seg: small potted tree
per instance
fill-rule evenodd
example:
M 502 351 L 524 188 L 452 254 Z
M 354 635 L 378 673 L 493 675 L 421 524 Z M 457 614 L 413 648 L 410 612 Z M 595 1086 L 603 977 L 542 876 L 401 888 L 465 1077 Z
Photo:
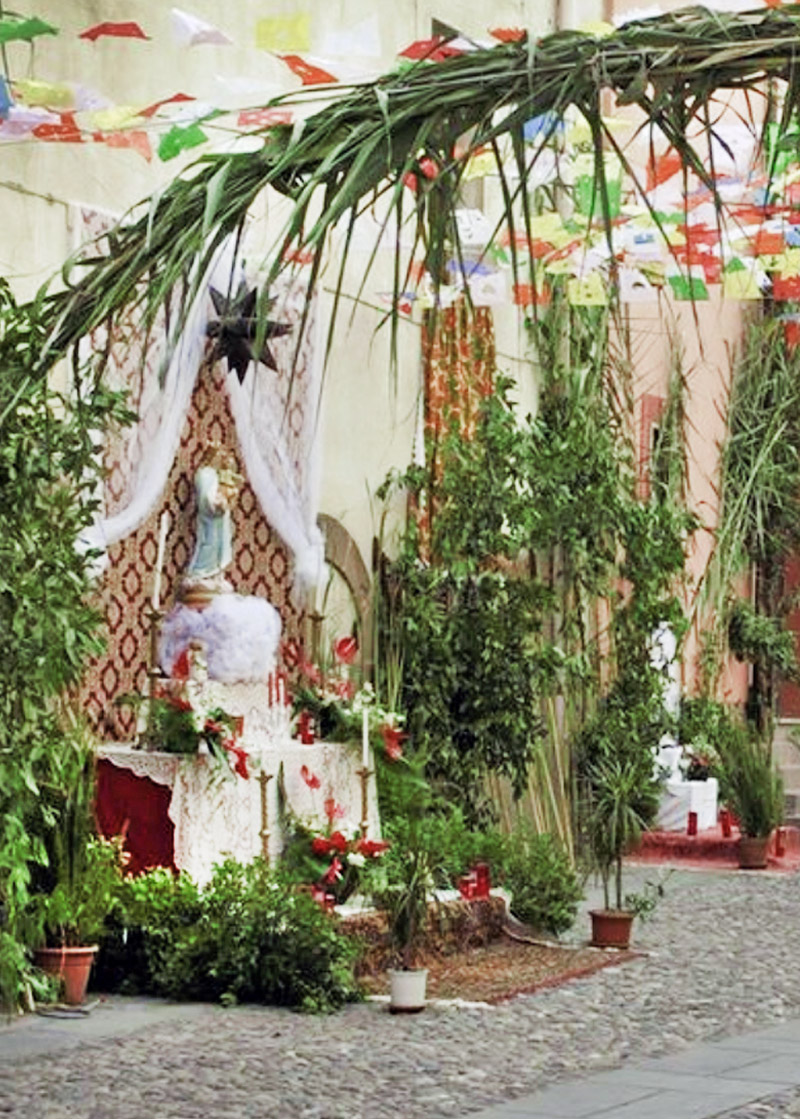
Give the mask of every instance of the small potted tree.
M 762 869 L 766 867 L 769 842 L 774 828 L 780 825 L 783 817 L 783 786 L 766 745 L 743 724 L 729 720 L 718 738 L 716 746 L 722 769 L 722 788 L 726 800 L 738 818 L 741 832 L 739 843 L 739 863 L 743 869 Z
M 83 742 L 64 740 L 53 783 L 42 790 L 43 843 L 47 854 L 47 865 L 42 870 L 32 902 L 31 915 L 35 938 L 45 943 L 34 952 L 34 961 L 46 972 L 58 977 L 63 982 L 65 1003 L 79 1005 L 84 998 L 92 965 L 105 920 L 116 902 L 121 871 L 119 843 L 99 839 L 95 833 L 93 808 L 94 794 L 94 755 L 91 747 Z
M 588 824 L 588 835 L 593 864 L 601 876 L 604 893 L 604 909 L 589 912 L 592 922 L 592 945 L 599 947 L 627 948 L 630 942 L 631 928 L 636 912 L 634 907 L 626 907 L 622 887 L 623 855 L 637 843 L 646 825 L 639 808 L 642 796 L 640 767 L 631 759 L 608 758 L 594 765 L 589 773 L 592 800 Z M 614 888 L 612 906 L 611 885 L 612 877 Z
M 391 844 L 371 891 L 375 905 L 387 914 L 390 940 L 397 967 L 390 970 L 390 1010 L 394 1013 L 409 1013 L 421 1011 L 426 1003 L 427 969 L 419 966 L 421 948 L 428 924 L 430 908 L 441 852 L 437 850 L 438 832 L 429 825 L 432 800 L 431 789 L 424 777 L 424 762 L 419 757 L 412 762 L 402 759 L 402 772 L 396 771 L 394 785 L 396 816 L 389 833 Z

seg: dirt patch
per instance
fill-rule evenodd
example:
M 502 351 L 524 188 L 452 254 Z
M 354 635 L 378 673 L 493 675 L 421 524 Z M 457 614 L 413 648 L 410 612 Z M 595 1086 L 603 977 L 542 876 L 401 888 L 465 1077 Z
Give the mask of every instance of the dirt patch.
M 428 998 L 460 998 L 468 1001 L 498 1003 L 522 993 L 528 993 L 587 975 L 606 966 L 621 964 L 638 957 L 634 951 L 603 951 L 587 948 L 574 948 L 526 943 L 505 937 L 489 944 L 444 956 L 430 956 L 423 962 L 428 968 Z M 370 994 L 385 994 L 388 990 L 388 978 L 384 971 L 361 977 L 364 988 Z

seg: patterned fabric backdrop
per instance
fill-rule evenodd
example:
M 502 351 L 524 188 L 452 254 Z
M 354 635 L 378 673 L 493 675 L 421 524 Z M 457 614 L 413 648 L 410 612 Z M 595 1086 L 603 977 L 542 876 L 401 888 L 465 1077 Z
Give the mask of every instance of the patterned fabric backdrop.
M 433 484 L 441 475 L 441 443 L 450 432 L 458 432 L 468 439 L 474 434 L 481 401 L 493 391 L 496 357 L 493 317 L 490 307 L 470 307 L 462 298 L 454 306 L 440 310 L 423 321 L 422 346 L 424 389 L 424 425 L 426 466 Z M 423 555 L 428 555 L 436 503 L 416 510 L 419 525 Z
M 139 529 L 109 549 L 109 563 L 99 589 L 107 627 L 107 651 L 91 664 L 85 676 L 80 697 L 94 731 L 105 740 L 125 740 L 134 737 L 135 718 L 129 707 L 115 707 L 115 698 L 126 693 L 146 694 L 149 645 L 147 609 L 151 597 L 160 515 L 167 509 L 170 521 L 161 589 L 162 604 L 168 609 L 194 547 L 196 511 L 194 475 L 206 444 L 216 441 L 235 455 L 238 473 L 245 475 L 226 387 L 228 375 L 223 363 L 201 368 L 181 440 L 180 449 L 167 480 L 162 500 Z M 234 559 L 226 574 L 238 594 L 258 594 L 273 603 L 282 615 L 284 638 L 297 637 L 303 620 L 291 596 L 292 586 L 291 569 L 285 548 L 266 522 L 250 485 L 243 482 L 233 509 Z M 105 463 L 110 481 L 125 472 L 113 455 L 119 443 L 108 445 Z

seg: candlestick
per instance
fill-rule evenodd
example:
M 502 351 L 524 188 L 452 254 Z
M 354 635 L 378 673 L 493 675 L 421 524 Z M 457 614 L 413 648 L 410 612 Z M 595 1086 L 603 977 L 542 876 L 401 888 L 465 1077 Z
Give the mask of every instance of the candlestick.
M 155 748 L 158 744 L 155 740 L 154 701 L 156 697 L 158 683 L 161 674 L 158 665 L 158 638 L 163 612 L 155 608 L 146 609 L 146 615 L 149 625 L 148 672 L 148 692 L 147 717 L 144 738 L 146 745 L 151 748 Z
M 158 611 L 160 606 L 160 592 L 162 571 L 165 553 L 166 540 L 168 532 L 169 522 L 169 513 L 165 510 L 162 514 L 160 520 L 159 536 L 152 595 L 152 607 L 154 611 Z
M 360 832 L 362 838 L 366 838 L 367 834 L 369 821 L 368 802 L 368 782 L 373 773 L 366 765 L 355 771 L 361 782 L 361 809 Z
M 261 829 L 259 833 L 261 839 L 262 851 L 262 855 L 267 865 L 269 864 L 269 837 L 270 835 L 269 826 L 267 796 L 267 786 L 273 775 L 262 770 L 259 774 L 261 815 Z
M 364 770 L 368 769 L 370 759 L 369 752 L 369 728 L 368 711 L 365 706 L 362 710 L 362 766 Z

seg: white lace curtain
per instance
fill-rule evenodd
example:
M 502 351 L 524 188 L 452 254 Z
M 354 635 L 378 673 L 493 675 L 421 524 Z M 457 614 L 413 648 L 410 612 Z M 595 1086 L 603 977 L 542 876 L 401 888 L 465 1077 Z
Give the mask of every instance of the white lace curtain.
M 277 371 L 260 364 L 251 368 L 242 386 L 232 374 L 226 381 L 246 472 L 266 519 L 293 555 L 296 585 L 303 590 L 317 585 L 323 576 L 324 542 L 316 523 L 320 453 L 315 436 L 320 383 L 317 300 L 312 300 L 293 377 L 289 378 L 305 301 L 305 278 L 300 274 L 282 280 L 271 293 L 277 298 L 269 317 L 296 327 L 286 337 L 270 339 L 270 347 L 276 359 Z M 207 344 L 206 328 L 213 311 L 209 288 L 225 292 L 238 287 L 238 280 L 231 285 L 231 254 L 228 249 L 219 255 L 193 304 L 164 374 L 167 339 L 163 320 L 145 341 L 134 319 L 114 333 L 107 376 L 111 387 L 127 389 L 131 408 L 138 414 L 137 423 L 112 436 L 113 444 L 105 456 L 112 464 L 104 490 L 98 519 L 82 543 L 104 550 L 137 529 L 156 507 L 174 461 Z M 74 226 L 80 243 L 102 235 L 113 222 L 113 218 L 96 210 L 79 208 Z M 108 342 L 104 332 L 99 330 L 87 344 L 97 348 Z

